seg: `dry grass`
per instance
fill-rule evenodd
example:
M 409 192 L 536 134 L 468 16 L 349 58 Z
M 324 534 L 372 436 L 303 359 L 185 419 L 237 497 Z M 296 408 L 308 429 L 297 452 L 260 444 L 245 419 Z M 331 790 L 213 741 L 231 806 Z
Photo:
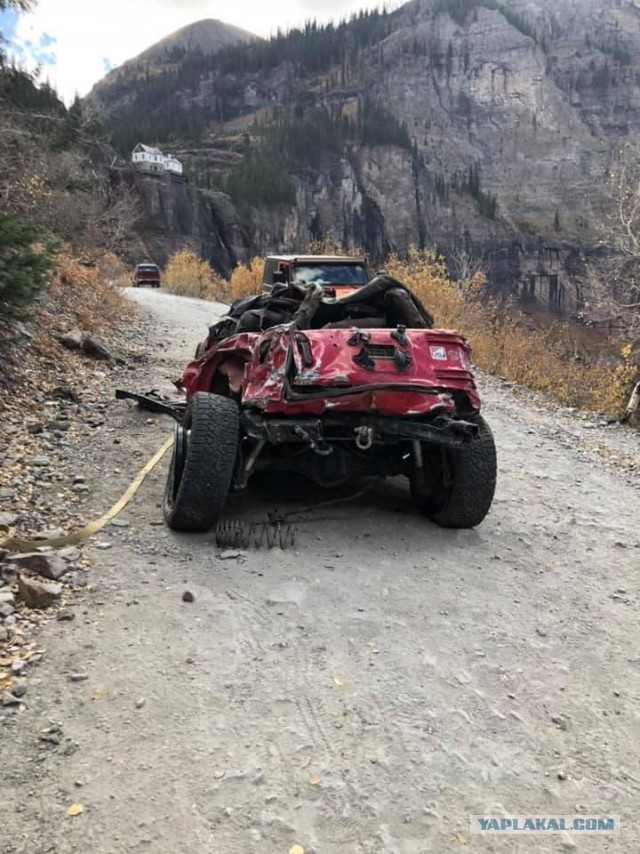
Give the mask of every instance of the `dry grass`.
M 97 264 L 99 275 L 113 285 L 120 287 L 129 287 L 132 283 L 132 273 L 130 267 L 125 264 L 119 257 L 110 252 L 105 252 L 99 259 Z
M 59 335 L 72 329 L 101 334 L 117 333 L 125 321 L 130 324 L 135 318 L 135 308 L 119 288 L 101 274 L 99 261 L 83 263 L 65 248 L 58 255 L 50 281 L 45 287 L 37 303 L 14 311 L 8 316 L 0 319 L 0 411 L 13 411 L 26 418 L 37 405 L 34 398 L 35 391 L 46 392 L 63 381 L 69 384 L 83 386 L 101 365 L 63 347 L 59 342 Z M 26 345 L 24 338 L 16 331 L 25 327 L 31 334 Z
M 100 269 L 103 263 L 109 268 L 113 262 L 111 256 L 105 256 L 89 266 L 74 257 L 69 250 L 65 250 L 57 256 L 55 269 L 49 285 L 45 290 L 41 304 L 41 310 L 49 316 L 49 324 L 62 331 L 71 327 L 76 327 L 89 332 L 101 332 L 117 323 L 122 319 L 133 312 L 133 306 L 124 296 L 119 286 Z

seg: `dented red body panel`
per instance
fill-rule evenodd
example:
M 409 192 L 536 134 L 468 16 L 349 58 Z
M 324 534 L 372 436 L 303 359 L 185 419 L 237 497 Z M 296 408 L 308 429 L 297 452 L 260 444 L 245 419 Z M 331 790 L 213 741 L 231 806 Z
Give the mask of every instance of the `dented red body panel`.
M 257 333 L 245 333 L 238 335 L 230 336 L 208 350 L 199 358 L 192 361 L 187 365 L 178 386 L 184 389 L 188 400 L 198 391 L 211 391 L 214 377 L 219 370 L 222 363 L 230 357 L 239 357 L 247 365 L 253 356 L 253 352 L 258 340 L 264 336 Z
M 241 406 L 256 408 L 265 414 L 290 415 L 320 415 L 326 411 L 367 412 L 398 416 L 423 416 L 434 410 L 453 413 L 456 408 L 453 396 L 458 392 L 465 393 L 471 410 L 479 411 L 480 403 L 469 360 L 469 348 L 464 338 L 450 330 L 406 329 L 403 343 L 392 337 L 393 329 L 369 329 L 354 333 L 354 329 L 327 329 L 300 331 L 288 325 L 274 327 L 263 333 L 243 333 L 225 339 L 187 366 L 181 381 L 189 399 L 196 391 L 211 391 L 217 375 L 223 374 L 234 384 L 239 378 L 238 360 L 244 363 L 244 377 L 240 393 Z M 399 367 L 393 356 L 398 349 L 408 357 L 408 363 Z M 363 348 L 367 354 L 367 368 L 357 360 Z

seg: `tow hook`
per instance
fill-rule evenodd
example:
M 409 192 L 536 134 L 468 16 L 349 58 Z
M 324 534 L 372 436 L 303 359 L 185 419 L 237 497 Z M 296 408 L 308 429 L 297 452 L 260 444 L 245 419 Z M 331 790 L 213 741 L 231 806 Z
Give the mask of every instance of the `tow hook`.
M 355 442 L 357 448 L 364 451 L 369 450 L 373 444 L 374 432 L 373 428 L 369 427 L 363 425 L 353 429 L 356 435 Z
M 313 452 L 322 456 L 328 456 L 333 452 L 333 448 L 325 442 L 318 442 L 300 425 L 296 425 L 293 432 L 303 440 L 308 442 Z

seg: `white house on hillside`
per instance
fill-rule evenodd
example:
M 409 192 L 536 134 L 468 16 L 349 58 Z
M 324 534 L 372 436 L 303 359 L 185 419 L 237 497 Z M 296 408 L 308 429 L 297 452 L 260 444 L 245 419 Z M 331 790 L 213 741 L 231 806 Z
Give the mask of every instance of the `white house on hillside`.
M 182 175 L 183 171 L 183 167 L 181 162 L 176 158 L 172 155 L 165 155 L 164 167 L 166 171 L 172 172 L 175 174 Z
M 150 173 L 162 174 L 168 172 L 182 176 L 183 170 L 182 163 L 172 155 L 164 155 L 160 149 L 142 144 L 138 143 L 132 153 L 132 161 L 135 166 L 141 170 Z

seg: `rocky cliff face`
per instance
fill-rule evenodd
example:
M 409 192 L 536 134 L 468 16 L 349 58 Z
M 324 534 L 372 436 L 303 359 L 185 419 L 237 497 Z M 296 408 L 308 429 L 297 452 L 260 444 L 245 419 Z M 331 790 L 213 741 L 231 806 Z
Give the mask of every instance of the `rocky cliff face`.
M 317 107 L 354 114 L 363 97 L 383 106 L 408 132 L 412 146 L 352 144 L 309 168 L 291 167 L 295 185 L 295 204 L 272 207 L 233 205 L 218 194 L 209 196 L 171 185 L 175 198 L 149 187 L 145 190 L 151 226 L 171 246 L 186 238 L 211 247 L 207 255 L 219 269 L 249 253 L 301 248 L 312 237 L 328 232 L 348 246 L 361 245 L 377 260 L 390 250 L 404 252 L 410 244 L 441 249 L 457 264 L 483 259 L 496 286 L 570 313 L 581 301 L 580 261 L 598 243 L 598 220 L 605 202 L 604 175 L 613 151 L 640 131 L 640 8 L 626 0 L 510 0 L 415 0 L 391 15 L 380 39 L 357 50 L 345 48 L 341 62 L 324 74 L 305 74 L 292 63 L 277 63 L 261 74 L 249 71 L 212 71 L 191 87 L 176 93 L 176 103 L 202 106 L 224 90 L 226 119 L 211 125 L 211 141 L 251 132 L 257 118 L 263 126 L 285 110 L 300 114 Z M 215 219 L 220 237 L 206 238 L 206 230 Z
M 305 247 L 315 238 L 331 235 L 348 247 L 365 247 L 374 262 L 381 261 L 391 250 L 403 254 L 412 246 L 443 245 L 448 235 L 465 226 L 466 232 L 460 232 L 462 242 L 471 240 L 468 226 L 475 227 L 475 234 L 486 236 L 486 228 L 471 201 L 463 196 L 442 205 L 413 178 L 410 156 L 404 150 L 379 147 L 361 149 L 350 159 L 341 159 L 332 171 L 296 179 L 296 200 L 294 205 L 260 206 L 235 205 L 226 193 L 203 190 L 189 183 L 127 170 L 124 174 L 139 196 L 144 213 L 136 232 L 147 257 L 162 265 L 178 249 L 189 248 L 208 260 L 215 269 L 226 276 L 237 263 L 264 252 L 289 252 L 298 247 Z M 503 228 L 497 222 L 491 231 L 492 241 L 496 246 L 507 238 Z M 427 216 L 431 224 L 425 231 Z M 506 280 L 511 276 L 505 266 Z
M 163 266 L 173 252 L 187 248 L 209 261 L 214 269 L 226 277 L 238 263 L 248 260 L 250 245 L 245 236 L 243 224 L 229 197 L 225 193 L 204 191 L 187 182 L 176 180 L 168 175 L 161 177 L 142 174 L 129 169 L 114 173 L 114 180 L 126 182 L 139 198 L 142 214 L 130 245 L 130 262 L 137 263 L 147 259 Z

